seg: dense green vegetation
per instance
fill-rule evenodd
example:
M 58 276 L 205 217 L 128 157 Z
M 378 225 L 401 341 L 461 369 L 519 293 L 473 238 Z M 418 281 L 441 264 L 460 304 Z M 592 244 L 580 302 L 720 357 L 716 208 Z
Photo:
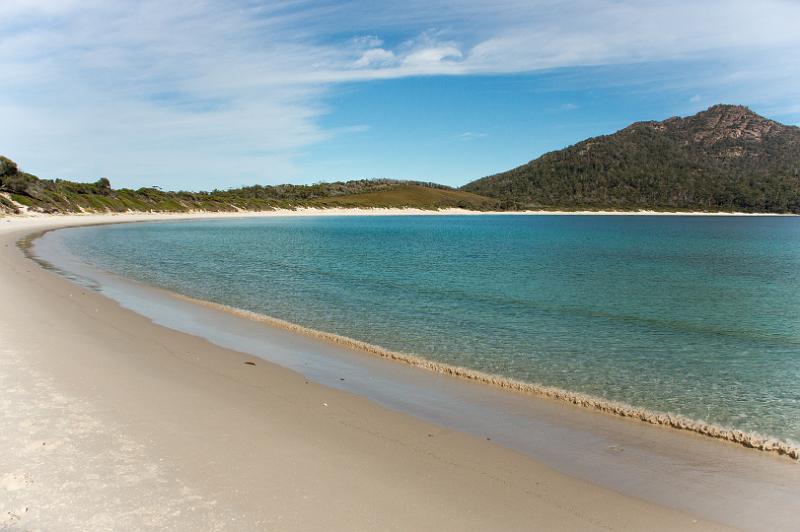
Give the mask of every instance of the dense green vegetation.
M 463 190 L 500 199 L 502 208 L 637 209 L 768 212 L 785 212 L 800 213 L 800 128 L 782 125 L 759 116 L 744 107 L 719 105 L 690 117 L 669 119 L 665 121 L 636 123 L 612 135 L 592 138 L 565 149 L 549 153 L 518 168 L 469 183 Z
M 361 208 L 374 206 L 378 204 L 387 207 L 396 207 L 417 206 L 423 208 L 435 208 L 458 207 L 467 209 L 482 210 L 497 208 L 498 201 L 468 192 L 437 187 L 421 186 L 417 184 L 403 183 L 384 191 L 325 197 L 315 199 L 309 202 L 310 205 L 322 207 L 350 207 Z
M 800 213 L 800 128 L 778 124 L 740 106 L 718 105 L 691 117 L 636 123 L 612 135 L 591 138 L 573 146 L 547 154 L 518 168 L 474 181 L 457 190 L 433 183 L 387 180 L 364 180 L 306 185 L 253 186 L 213 192 L 168 192 L 155 188 L 113 189 L 106 178 L 90 183 L 41 179 L 19 170 L 14 162 L 0 155 L 0 213 L 17 212 L 21 206 L 43 212 L 99 212 L 150 211 L 163 212 L 265 210 L 302 207 L 413 207 L 427 209 L 458 207 L 481 210 L 554 209 L 581 209 L 782 212 Z
M 277 208 L 316 207 L 411 207 L 429 209 L 452 207 L 488 210 L 496 207 L 497 200 L 431 183 L 407 182 L 388 180 L 363 180 L 305 185 L 252 186 L 222 191 L 202 192 L 166 192 L 156 188 L 124 189 L 112 189 L 109 181 L 104 178 L 94 183 L 78 183 L 65 180 L 46 180 L 20 171 L 13 161 L 0 155 L 0 212 L 16 212 L 20 209 L 15 203 L 40 212 L 119 212 L 129 211 L 158 212 L 269 210 Z

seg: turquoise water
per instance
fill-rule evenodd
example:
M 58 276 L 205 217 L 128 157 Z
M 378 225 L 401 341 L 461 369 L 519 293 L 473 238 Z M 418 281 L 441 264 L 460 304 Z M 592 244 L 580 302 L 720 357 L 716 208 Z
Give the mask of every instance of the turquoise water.
M 74 253 L 107 270 L 188 295 L 250 310 L 423 357 L 528 381 L 584 392 L 654 410 L 678 413 L 704 421 L 800 442 L 800 218 L 536 216 L 486 216 L 404 217 L 274 218 L 136 224 L 81 228 L 64 231 L 65 242 Z

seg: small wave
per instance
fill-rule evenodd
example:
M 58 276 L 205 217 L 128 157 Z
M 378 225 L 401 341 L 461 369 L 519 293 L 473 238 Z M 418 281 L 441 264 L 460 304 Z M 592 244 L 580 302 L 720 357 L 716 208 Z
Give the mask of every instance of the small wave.
M 752 432 L 735 429 L 692 419 L 683 415 L 654 411 L 591 395 L 559 388 L 526 382 L 511 378 L 487 373 L 477 370 L 433 361 L 417 356 L 390 350 L 366 342 L 335 334 L 317 330 L 270 316 L 180 294 L 172 293 L 179 299 L 282 329 L 376 355 L 383 358 L 404 363 L 414 367 L 490 385 L 517 392 L 526 393 L 570 403 L 574 405 L 648 423 L 696 433 L 716 439 L 741 445 L 745 447 L 786 456 L 800 461 L 800 446 L 786 441 Z

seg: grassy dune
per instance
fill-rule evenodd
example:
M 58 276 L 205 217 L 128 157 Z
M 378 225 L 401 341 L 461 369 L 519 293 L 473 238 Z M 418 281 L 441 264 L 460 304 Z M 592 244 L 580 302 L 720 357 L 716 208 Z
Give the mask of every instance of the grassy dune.
M 101 179 L 93 183 L 81 183 L 60 179 L 42 179 L 19 170 L 17 164 L 7 158 L 0 156 L 0 213 L 17 213 L 27 210 L 46 213 L 119 212 L 257 211 L 303 207 L 345 207 L 374 208 L 385 207 L 431 209 L 454 207 L 481 210 L 497 208 L 497 200 L 432 183 L 386 180 L 363 180 L 305 185 L 259 185 L 211 192 L 163 191 L 157 188 L 113 189 L 108 179 Z

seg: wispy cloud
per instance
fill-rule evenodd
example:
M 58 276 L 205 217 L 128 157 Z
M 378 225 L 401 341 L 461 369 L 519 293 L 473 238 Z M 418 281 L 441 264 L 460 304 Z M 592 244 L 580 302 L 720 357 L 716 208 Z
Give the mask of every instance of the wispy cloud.
M 515 0 L 490 3 L 479 0 L 415 0 L 376 7 L 372 3 L 294 0 L 280 3 L 228 0 L 125 1 L 121 0 L 5 0 L 0 3 L 0 113 L 6 126 L 0 129 L 0 150 L 47 173 L 90 178 L 113 169 L 124 184 L 149 184 L 158 181 L 170 186 L 194 187 L 251 182 L 258 179 L 285 180 L 296 177 L 295 154 L 306 147 L 349 130 L 321 127 L 329 88 L 338 83 L 428 75 L 469 75 L 528 72 L 559 68 L 678 61 L 715 61 L 720 65 L 714 76 L 695 75 L 691 84 L 727 86 L 778 108 L 789 105 L 800 91 L 799 33 L 800 3 L 789 0 L 719 0 L 658 3 L 609 0 Z M 746 28 L 758 28 L 758 38 Z
M 454 136 L 453 139 L 460 141 L 472 141 L 487 137 L 488 135 L 487 133 L 481 132 L 466 131 Z

